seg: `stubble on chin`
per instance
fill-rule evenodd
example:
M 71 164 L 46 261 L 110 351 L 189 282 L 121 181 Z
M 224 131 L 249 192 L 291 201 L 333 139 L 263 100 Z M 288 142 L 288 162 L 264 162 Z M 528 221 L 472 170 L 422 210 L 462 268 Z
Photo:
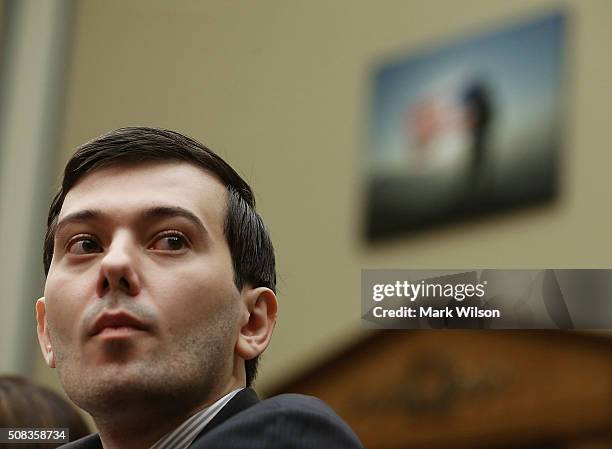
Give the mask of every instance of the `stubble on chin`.
M 218 385 L 218 380 L 223 378 L 232 369 L 226 362 L 228 352 L 233 354 L 233 345 L 229 328 L 220 325 L 215 334 L 206 338 L 200 335 L 183 335 L 170 350 L 151 351 L 138 358 L 132 358 L 119 352 L 113 361 L 97 365 L 83 363 L 78 357 L 58 355 L 58 370 L 61 382 L 70 399 L 77 405 L 94 417 L 118 416 L 122 411 L 129 415 L 131 409 L 143 411 L 143 407 L 149 410 L 158 406 L 169 412 L 171 408 L 183 409 L 196 406 L 211 397 Z

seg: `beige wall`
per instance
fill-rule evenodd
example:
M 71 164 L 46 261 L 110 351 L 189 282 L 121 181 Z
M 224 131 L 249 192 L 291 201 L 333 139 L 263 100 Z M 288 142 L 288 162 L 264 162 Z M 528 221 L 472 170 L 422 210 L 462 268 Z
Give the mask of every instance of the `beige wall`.
M 555 205 L 432 231 L 414 239 L 402 238 L 370 248 L 361 241 L 359 166 L 367 122 L 370 67 L 382 57 L 410 51 L 428 44 L 488 29 L 547 10 L 561 3 L 549 1 L 434 0 L 422 1 L 216 1 L 86 0 L 79 2 L 62 143 L 64 161 L 74 146 L 113 127 L 142 124 L 169 127 L 196 137 L 226 157 L 254 185 L 261 213 L 269 226 L 277 249 L 280 281 L 280 319 L 273 342 L 264 359 L 259 384 L 264 391 L 357 337 L 360 333 L 360 268 L 563 267 L 611 267 L 610 243 L 612 184 L 609 173 L 612 156 L 609 142 L 612 66 L 612 3 L 608 0 L 565 1 L 571 24 L 568 83 L 567 143 L 563 160 L 563 199 Z M 50 378 L 42 368 L 39 377 Z

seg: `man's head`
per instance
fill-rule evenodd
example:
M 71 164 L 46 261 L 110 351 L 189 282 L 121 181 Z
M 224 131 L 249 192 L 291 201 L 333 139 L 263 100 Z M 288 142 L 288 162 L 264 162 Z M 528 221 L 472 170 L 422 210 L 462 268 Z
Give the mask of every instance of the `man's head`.
M 193 390 L 209 393 L 228 387 L 222 383 L 242 378 L 249 386 L 255 376 L 258 356 L 267 347 L 276 318 L 274 251 L 266 227 L 255 210 L 255 201 L 249 185 L 223 160 L 200 143 L 173 131 L 148 128 L 121 128 L 80 146 L 67 164 L 61 187 L 51 205 L 44 248 L 45 298 L 37 302 L 39 340 L 48 365 L 58 367 L 61 381 L 71 398 L 85 409 L 120 392 L 122 400 L 131 393 L 167 396 L 193 395 Z

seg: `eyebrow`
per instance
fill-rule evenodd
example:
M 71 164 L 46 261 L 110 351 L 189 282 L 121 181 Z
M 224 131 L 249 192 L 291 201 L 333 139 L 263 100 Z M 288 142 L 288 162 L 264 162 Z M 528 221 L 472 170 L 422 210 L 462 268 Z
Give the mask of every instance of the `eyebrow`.
M 182 217 L 192 223 L 198 230 L 204 234 L 209 234 L 203 222 L 192 212 L 184 208 L 177 206 L 156 206 L 142 211 L 139 215 L 139 220 L 144 222 L 154 220 L 159 220 L 167 218 Z M 96 209 L 85 209 L 87 210 L 78 211 L 67 215 L 59 221 L 56 227 L 55 234 L 59 234 L 62 228 L 72 223 L 93 221 L 103 219 L 106 215 L 103 211 Z

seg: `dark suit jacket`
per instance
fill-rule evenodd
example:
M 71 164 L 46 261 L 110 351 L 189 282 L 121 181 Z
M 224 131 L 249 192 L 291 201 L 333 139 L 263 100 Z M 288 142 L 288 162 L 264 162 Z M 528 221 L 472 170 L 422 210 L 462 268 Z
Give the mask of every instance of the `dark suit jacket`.
M 313 397 L 294 394 L 287 394 L 260 401 L 254 390 L 248 388 L 236 394 L 219 412 L 196 438 L 189 449 L 312 449 L 316 448 L 331 449 L 364 449 L 357 437 L 344 421 L 340 419 L 328 405 Z M 99 437 L 96 433 L 61 447 L 65 449 L 102 449 Z

